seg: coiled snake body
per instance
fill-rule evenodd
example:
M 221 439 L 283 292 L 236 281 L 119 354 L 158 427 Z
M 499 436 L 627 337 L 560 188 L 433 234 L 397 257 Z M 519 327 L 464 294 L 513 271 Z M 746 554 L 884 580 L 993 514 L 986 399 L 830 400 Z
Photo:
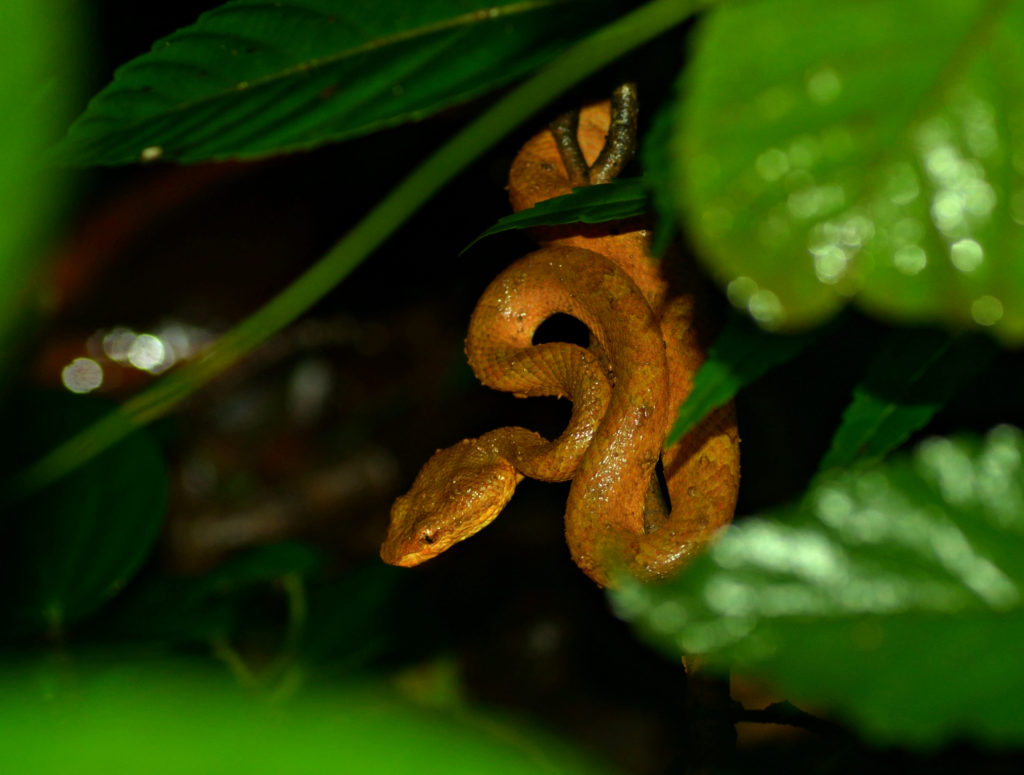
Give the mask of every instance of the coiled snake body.
M 486 289 L 473 313 L 465 346 L 470 365 L 483 384 L 521 396 L 561 396 L 573 401 L 572 417 L 564 433 L 552 442 L 524 428 L 504 427 L 439 451 L 425 464 L 409 492 L 396 500 L 381 555 L 390 564 L 412 566 L 431 558 L 489 524 L 503 508 L 524 476 L 547 481 L 572 481 L 565 517 L 567 543 L 575 563 L 598 584 L 608 587 L 623 570 L 645 580 L 671 575 L 728 523 L 735 507 L 739 473 L 738 438 L 732 404 L 720 408 L 673 446 L 662 449 L 664 438 L 704 356 L 697 278 L 683 268 L 677 277 L 667 275 L 680 262 L 649 257 L 650 234 L 641 222 L 540 228 L 534 232 L 545 246 L 510 265 Z M 511 166 L 509 192 L 515 211 L 570 192 L 581 172 L 565 149 L 566 133 L 543 131 L 525 144 Z M 578 151 L 589 165 L 608 151 L 609 124 L 619 118 L 608 102 L 585 108 L 578 117 Z M 580 319 L 592 331 L 590 348 L 567 343 L 532 344 L 533 333 L 546 318 L 562 312 Z M 671 509 L 665 507 L 655 472 L 660 456 Z M 576 136 L 576 116 L 569 127 Z

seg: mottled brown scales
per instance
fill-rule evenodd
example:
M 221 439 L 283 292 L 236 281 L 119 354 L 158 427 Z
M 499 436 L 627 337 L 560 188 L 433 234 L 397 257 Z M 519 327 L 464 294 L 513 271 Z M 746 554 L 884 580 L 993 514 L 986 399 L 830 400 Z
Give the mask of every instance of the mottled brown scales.
M 598 584 L 608 587 L 622 569 L 646 581 L 672 575 L 732 519 L 739 484 L 739 443 L 732 404 L 719 409 L 671 448 L 661 445 L 704 357 L 705 322 L 700 311 L 699 281 L 674 255 L 660 261 L 649 257 L 650 235 L 641 219 L 614 224 L 574 225 L 536 229 L 534 233 L 544 247 L 509 266 L 485 291 L 473 314 L 465 346 L 470 365 L 483 384 L 521 396 L 567 396 L 573 403 L 572 419 L 563 434 L 552 442 L 524 428 L 505 427 L 439 451 L 425 464 L 409 492 L 396 501 L 381 555 L 387 563 L 408 566 L 419 564 L 480 530 L 498 515 L 523 477 L 572 482 L 565 514 L 567 543 L 575 563 Z M 554 134 L 547 130 L 527 141 L 513 162 L 508 192 L 515 211 L 572 191 Z M 531 344 L 537 326 L 556 312 L 570 314 L 584 322 L 593 334 L 590 349 L 566 343 Z M 611 108 L 607 102 L 582 109 L 578 119 L 578 143 L 587 164 L 592 166 L 605 145 Z M 672 509 L 663 505 L 653 472 L 660 456 Z

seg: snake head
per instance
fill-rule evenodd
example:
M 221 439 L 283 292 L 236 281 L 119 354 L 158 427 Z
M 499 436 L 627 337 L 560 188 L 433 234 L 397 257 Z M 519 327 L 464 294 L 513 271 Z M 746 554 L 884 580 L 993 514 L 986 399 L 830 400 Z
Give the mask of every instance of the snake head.
M 508 461 L 500 457 L 481 440 L 469 439 L 438 452 L 424 465 L 409 492 L 397 499 L 392 507 L 389 529 L 381 550 L 381 558 L 389 564 L 407 567 L 415 566 L 441 553 L 456 543 L 470 537 L 495 519 L 511 497 L 517 483 L 522 477 Z

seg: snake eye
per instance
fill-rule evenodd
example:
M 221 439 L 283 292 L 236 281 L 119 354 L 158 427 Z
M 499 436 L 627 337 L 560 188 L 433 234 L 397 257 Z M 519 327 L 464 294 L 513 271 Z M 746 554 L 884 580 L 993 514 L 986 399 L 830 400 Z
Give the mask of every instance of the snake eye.
M 433 534 L 425 531 L 421 534 L 420 538 L 422 542 L 429 545 L 435 543 L 435 538 Z

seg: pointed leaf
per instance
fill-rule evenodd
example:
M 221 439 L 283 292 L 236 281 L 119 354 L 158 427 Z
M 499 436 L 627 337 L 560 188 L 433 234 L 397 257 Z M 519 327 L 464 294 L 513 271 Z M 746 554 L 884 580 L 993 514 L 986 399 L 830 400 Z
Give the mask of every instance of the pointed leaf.
M 462 252 L 467 250 L 485 237 L 501 232 L 532 227 L 573 223 L 600 223 L 644 215 L 649 210 L 647 191 L 644 178 L 625 178 L 598 185 L 575 188 L 572 193 L 542 201 L 531 208 L 506 216 L 476 237 Z
M 671 582 L 657 586 L 630 585 L 612 596 L 619 611 L 673 656 L 683 650 L 769 678 L 798 703 L 810 700 L 829 706 L 876 742 L 926 744 L 967 736 L 984 742 L 1024 742 L 1024 718 L 1018 710 L 1024 686 L 1024 662 L 1019 657 L 1019 640 L 1024 634 L 1024 433 L 1003 425 L 981 440 L 932 439 L 919 446 L 913 456 L 896 456 L 881 464 L 825 472 L 800 505 L 735 524 L 709 552 Z
M 713 410 L 729 401 L 745 386 L 757 379 L 772 367 L 791 360 L 816 341 L 827 329 L 823 328 L 796 335 L 781 335 L 768 333 L 758 328 L 747 317 L 733 314 L 709 350 L 706 359 L 695 376 L 692 391 L 680 408 L 678 415 L 667 437 L 666 444 L 672 444 L 684 435 Z
M 689 224 L 709 269 L 730 289 L 730 296 L 766 327 L 793 329 L 822 321 L 852 297 L 867 311 L 887 319 L 941 323 L 950 328 L 989 327 L 1006 342 L 1024 343 L 1024 164 L 1024 131 L 1019 108 L 1024 101 L 1024 5 L 1018 2 L 903 0 L 757 0 L 719 4 L 706 20 L 675 111 L 675 132 L 670 146 L 676 212 Z
M 260 0 L 232 0 L 156 43 L 152 50 L 117 70 L 113 82 L 94 98 L 53 154 L 57 162 L 76 165 L 115 164 L 162 159 L 190 162 L 211 159 L 248 158 L 315 147 L 429 115 L 442 108 L 499 87 L 532 70 L 610 16 L 617 0 L 357 0 L 286 0 L 271 3 Z
M 855 388 L 853 397 L 833 438 L 831 447 L 820 465 L 822 469 L 880 458 L 906 441 L 912 433 L 924 427 L 943 406 L 993 361 L 996 349 L 990 339 L 977 335 L 950 336 L 939 331 L 907 329 L 893 332 L 883 343 L 868 369 L 863 382 Z
M 669 144 L 672 136 L 673 122 L 672 106 L 668 105 L 661 108 L 655 115 L 641 147 L 641 155 L 643 166 L 648 183 L 651 205 L 658 218 L 651 250 L 656 257 L 663 255 L 679 233 L 674 214 L 673 180 L 669 160 Z

